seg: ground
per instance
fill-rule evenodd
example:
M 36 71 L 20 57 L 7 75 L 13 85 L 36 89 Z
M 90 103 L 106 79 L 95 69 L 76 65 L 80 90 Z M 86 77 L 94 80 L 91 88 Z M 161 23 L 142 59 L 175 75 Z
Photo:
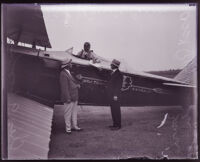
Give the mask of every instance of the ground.
M 85 106 L 80 106 L 78 116 L 79 126 L 85 130 L 78 132 L 73 132 L 69 135 L 65 133 L 65 127 L 62 107 L 56 106 L 54 109 L 54 113 L 49 155 L 49 159 L 127 159 L 131 158 L 136 159 L 141 158 L 160 159 L 164 158 L 175 159 L 193 159 L 197 158 L 197 137 L 196 132 L 197 126 L 195 106 L 191 106 L 187 111 L 183 111 L 180 106 L 168 107 L 164 106 L 150 107 L 121 107 L 122 115 L 122 129 L 115 131 L 111 131 L 107 126 L 112 124 L 111 120 L 110 109 L 109 107 Z

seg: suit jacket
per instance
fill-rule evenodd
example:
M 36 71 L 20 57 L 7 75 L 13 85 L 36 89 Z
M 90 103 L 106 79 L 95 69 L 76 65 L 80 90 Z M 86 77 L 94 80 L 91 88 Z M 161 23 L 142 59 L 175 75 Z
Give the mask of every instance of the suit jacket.
M 111 77 L 108 83 L 107 88 L 108 97 L 110 101 L 113 101 L 113 97 L 116 96 L 118 97 L 118 101 L 120 101 L 121 88 L 122 86 L 123 77 L 120 71 L 119 70 L 118 68 L 112 75 L 111 73 Z
M 67 100 L 76 101 L 78 100 L 78 84 L 75 79 L 74 79 L 72 75 L 70 75 L 67 71 L 63 69 L 60 73 L 60 80 L 61 96 L 61 101 L 64 102 L 69 101 Z

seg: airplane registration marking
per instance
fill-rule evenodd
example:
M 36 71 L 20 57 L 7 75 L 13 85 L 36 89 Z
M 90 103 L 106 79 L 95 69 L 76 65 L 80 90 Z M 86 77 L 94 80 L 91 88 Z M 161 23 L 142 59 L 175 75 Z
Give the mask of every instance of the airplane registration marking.
M 103 80 L 90 77 L 83 76 L 80 74 L 76 75 L 77 78 L 82 79 L 83 84 L 84 83 L 90 83 L 98 85 L 102 85 L 107 83 L 108 82 Z
M 168 94 L 168 92 L 167 91 L 160 88 L 150 88 L 139 86 L 133 85 L 133 82 L 131 77 L 129 76 L 125 76 L 124 74 L 123 79 L 123 81 L 121 91 L 128 91 L 129 89 L 133 91 L 147 93 L 155 93 L 164 94 Z M 79 74 L 75 76 L 78 78 L 83 80 L 81 81 L 84 83 L 86 83 L 100 85 L 104 85 L 108 82 L 103 80 L 90 77 L 83 76 L 80 74 Z

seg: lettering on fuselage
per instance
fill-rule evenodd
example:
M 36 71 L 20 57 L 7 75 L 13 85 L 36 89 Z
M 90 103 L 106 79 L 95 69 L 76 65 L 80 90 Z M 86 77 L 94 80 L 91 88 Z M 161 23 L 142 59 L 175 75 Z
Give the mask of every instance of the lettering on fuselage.
M 129 76 L 124 75 L 123 77 L 123 81 L 121 91 L 126 91 L 131 90 L 136 92 L 149 93 L 154 93 L 165 94 L 169 93 L 167 91 L 160 88 L 150 88 L 139 86 L 133 85 L 133 82 L 131 77 Z
M 76 75 L 77 78 L 82 80 L 82 83 L 85 83 L 99 85 L 103 85 L 107 83 L 107 82 L 103 80 L 90 77 L 83 76 L 80 74 Z
M 151 93 L 154 91 L 150 88 L 149 88 L 138 86 L 133 86 L 132 89 L 133 91 L 147 93 Z
M 83 79 L 82 82 L 85 83 L 93 84 L 98 85 L 103 85 L 105 84 L 101 82 L 96 80 L 87 79 Z
M 155 93 L 164 94 L 169 94 L 169 91 L 161 89 L 162 88 L 153 88 L 153 90 Z
M 133 85 L 133 82 L 131 77 L 129 76 L 124 75 L 123 77 L 123 81 L 121 91 L 126 91 L 131 90 L 136 92 L 149 93 L 155 93 L 164 94 L 168 94 L 168 92 L 167 91 L 160 88 L 150 88 L 139 86 Z M 83 76 L 80 74 L 79 74 L 75 76 L 79 79 L 81 79 L 82 83 L 92 84 L 97 85 L 106 85 L 107 83 L 107 81 L 103 80 L 90 77 Z

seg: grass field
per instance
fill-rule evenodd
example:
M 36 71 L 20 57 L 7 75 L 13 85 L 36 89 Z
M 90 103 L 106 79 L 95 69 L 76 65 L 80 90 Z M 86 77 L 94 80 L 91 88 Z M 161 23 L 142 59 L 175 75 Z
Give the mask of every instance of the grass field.
M 171 159 L 190 159 L 197 158 L 197 141 L 196 128 L 197 130 L 196 111 L 193 105 L 187 112 L 183 111 L 180 107 L 137 107 L 122 107 L 122 129 L 115 131 L 111 131 L 107 126 L 112 124 L 111 120 L 110 109 L 109 107 L 84 106 L 79 109 L 78 119 L 80 127 L 85 129 L 81 132 L 74 132 L 70 135 L 66 134 L 62 107 L 56 106 L 54 110 L 53 124 L 51 138 L 49 155 L 49 159 L 127 159 L 131 158 L 136 159 L 140 158 L 161 159 L 165 157 Z M 166 118 L 164 122 L 164 117 Z

